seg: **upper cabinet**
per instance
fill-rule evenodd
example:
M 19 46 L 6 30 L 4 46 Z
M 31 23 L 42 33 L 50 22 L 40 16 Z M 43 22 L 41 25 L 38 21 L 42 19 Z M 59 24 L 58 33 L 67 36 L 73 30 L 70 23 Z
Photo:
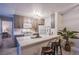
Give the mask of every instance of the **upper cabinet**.
M 24 17 L 23 28 L 26 29 L 31 29 L 32 27 L 32 19 L 30 18 Z
M 40 18 L 39 20 L 38 18 L 38 24 L 40 25 L 44 25 L 45 23 L 45 19 L 44 18 Z
M 14 28 L 23 28 L 24 16 L 14 15 Z
M 40 17 L 37 18 L 27 17 L 26 16 L 14 15 L 14 27 L 17 28 L 22 28 L 26 30 L 28 29 L 35 32 L 40 32 L 38 31 L 42 29 L 41 28 L 45 28 L 46 30 L 46 32 L 53 32 L 53 30 L 56 30 L 54 32 L 57 32 L 57 23 L 58 17 L 58 13 L 55 13 L 51 15 L 50 16 L 41 18 L 42 17 L 38 18 Z M 43 27 L 41 27 L 41 26 L 42 26 Z

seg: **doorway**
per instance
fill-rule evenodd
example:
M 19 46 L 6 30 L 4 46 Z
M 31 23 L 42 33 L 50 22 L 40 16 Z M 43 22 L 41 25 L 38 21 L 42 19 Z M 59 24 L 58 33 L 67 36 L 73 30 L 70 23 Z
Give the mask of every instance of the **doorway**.
M 1 38 L 0 42 L 2 43 L 1 46 L 0 51 L 0 55 L 5 55 L 10 54 L 8 55 L 16 54 L 16 49 L 15 42 L 13 38 L 13 18 L 11 17 L 1 17 L 0 22 L 0 30 L 1 36 L 0 40 Z M 1 40 L 2 40 L 2 41 L 1 42 Z

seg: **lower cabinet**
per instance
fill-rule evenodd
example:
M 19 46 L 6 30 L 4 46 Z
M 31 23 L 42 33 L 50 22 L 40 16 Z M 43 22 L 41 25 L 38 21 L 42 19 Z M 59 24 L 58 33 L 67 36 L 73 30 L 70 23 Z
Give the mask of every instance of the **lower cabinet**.
M 46 42 L 39 43 L 26 47 L 22 47 L 21 52 L 22 55 L 41 55 L 41 51 L 42 47 L 47 46 L 49 42 L 48 41 Z
M 21 55 L 41 55 L 42 46 L 43 47 L 50 46 L 50 43 L 54 41 L 55 41 L 55 39 L 51 39 L 53 40 L 50 40 L 38 43 L 31 45 L 23 47 L 21 47 Z

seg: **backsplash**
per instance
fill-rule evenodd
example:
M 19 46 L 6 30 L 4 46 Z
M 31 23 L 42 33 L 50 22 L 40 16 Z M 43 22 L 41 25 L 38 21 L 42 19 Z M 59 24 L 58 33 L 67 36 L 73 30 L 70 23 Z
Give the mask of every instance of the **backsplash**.
M 51 33 L 51 27 L 50 26 L 46 26 L 40 25 L 39 28 L 39 34 L 42 35 L 50 35 Z

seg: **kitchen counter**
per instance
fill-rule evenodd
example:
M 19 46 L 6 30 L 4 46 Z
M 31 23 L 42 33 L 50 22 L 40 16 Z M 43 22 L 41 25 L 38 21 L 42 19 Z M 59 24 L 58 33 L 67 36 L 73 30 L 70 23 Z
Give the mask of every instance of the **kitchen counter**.
M 46 46 L 49 43 L 50 40 L 53 40 L 59 38 L 59 35 L 50 35 L 50 36 L 49 35 L 46 35 L 39 38 L 34 38 L 35 39 L 31 38 L 32 37 L 24 36 L 24 37 L 17 37 L 17 40 L 19 45 L 19 53 L 18 54 L 25 54 L 25 55 L 28 55 L 31 54 L 31 55 L 34 55 L 34 54 L 40 54 L 39 51 L 42 51 L 38 49 L 41 49 L 42 46 Z M 39 51 L 38 50 L 39 50 Z M 38 52 L 37 51 L 38 51 Z
M 44 36 L 40 38 L 36 38 L 32 39 L 32 38 L 27 36 L 21 37 L 17 37 L 17 40 L 19 44 L 21 47 L 26 46 L 32 45 L 33 44 L 38 43 L 52 39 L 59 37 L 59 35 L 51 35 L 49 36 Z

